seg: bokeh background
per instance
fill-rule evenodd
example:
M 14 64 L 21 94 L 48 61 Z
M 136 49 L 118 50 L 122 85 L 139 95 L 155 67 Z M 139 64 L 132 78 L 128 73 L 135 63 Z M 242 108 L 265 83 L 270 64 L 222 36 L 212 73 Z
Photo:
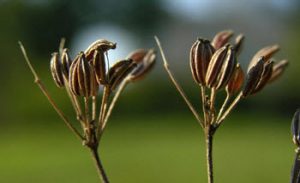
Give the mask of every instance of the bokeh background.
M 289 128 L 291 119 L 300 102 L 300 86 L 299 81 L 300 61 L 300 1 L 296 0 L 240 0 L 121 0 L 73 0 L 0 0 L 0 69 L 1 83 L 0 157 L 0 182 L 17 183 L 42 182 L 46 183 L 85 182 L 98 182 L 98 178 L 89 154 L 68 130 L 34 83 L 32 75 L 25 63 L 17 43 L 18 39 L 23 42 L 35 67 L 60 107 L 69 115 L 73 115 L 69 101 L 64 91 L 56 88 L 51 78 L 49 70 L 49 59 L 52 52 L 56 51 L 61 37 L 65 37 L 72 56 L 84 49 L 95 40 L 105 38 L 118 43 L 118 48 L 108 54 L 111 62 L 125 57 L 129 52 L 137 48 L 156 48 L 153 36 L 157 35 L 161 40 L 172 69 L 194 105 L 200 109 L 199 90 L 192 79 L 189 67 L 189 49 L 198 36 L 211 39 L 219 30 L 231 29 L 238 33 L 243 33 L 247 36 L 244 48 L 239 60 L 244 68 L 257 50 L 266 45 L 277 43 L 281 45 L 281 52 L 275 57 L 279 59 L 287 58 L 291 63 L 284 76 L 258 94 L 241 102 L 216 134 L 214 153 L 216 182 L 241 182 L 245 183 L 262 182 L 280 183 L 289 181 L 294 152 Z M 158 53 L 157 63 L 154 70 L 142 81 L 128 86 L 117 104 L 100 145 L 100 154 L 111 182 L 118 183 L 206 182 L 205 152 L 203 134 L 201 129 L 168 78 L 162 66 L 161 58 Z

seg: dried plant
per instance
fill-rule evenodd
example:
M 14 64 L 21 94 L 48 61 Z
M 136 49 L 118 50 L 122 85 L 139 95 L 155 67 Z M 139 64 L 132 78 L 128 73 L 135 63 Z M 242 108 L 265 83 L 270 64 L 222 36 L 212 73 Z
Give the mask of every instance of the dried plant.
M 300 181 L 300 109 L 298 109 L 295 113 L 293 119 L 292 118 L 292 123 L 291 127 L 292 137 L 293 141 L 296 146 L 295 153 L 296 151 L 294 163 L 291 174 L 291 183 L 299 183 Z
M 35 79 L 35 82 L 47 98 L 50 103 L 71 131 L 82 141 L 83 145 L 90 150 L 100 177 L 103 183 L 108 183 L 109 181 L 101 162 L 98 152 L 99 143 L 106 126 L 108 120 L 116 103 L 116 102 L 126 85 L 132 82 L 137 81 L 145 76 L 151 69 L 155 62 L 156 55 L 154 50 L 139 49 L 129 54 L 127 58 L 117 62 L 109 68 L 108 57 L 107 55 L 108 51 L 116 48 L 116 43 L 105 40 L 98 40 L 91 44 L 86 50 L 81 52 L 72 60 L 69 55 L 68 49 L 64 48 L 65 39 L 62 39 L 58 52 L 53 53 L 50 63 L 50 68 L 53 79 L 56 85 L 60 88 L 64 88 L 69 97 L 76 114 L 77 119 L 82 129 L 77 129 L 74 125 L 59 108 L 50 95 L 45 86 L 39 77 L 32 65 L 21 42 L 19 43 L 26 61 Z M 103 89 L 101 98 L 99 90 L 101 86 Z M 101 101 L 100 107 L 96 105 Z M 97 108 L 99 108 L 99 112 L 97 114 Z
M 252 58 L 245 74 L 237 60 L 243 46 L 244 38 L 242 34 L 238 35 L 233 43 L 229 42 L 233 35 L 233 31 L 225 30 L 216 34 L 212 41 L 200 38 L 192 45 L 190 52 L 190 65 L 193 78 L 200 88 L 202 103 L 202 109 L 203 117 L 200 117 L 200 113 L 195 108 L 189 100 L 169 68 L 169 65 L 159 40 L 156 36 L 155 38 L 161 53 L 165 69 L 176 88 L 181 95 L 198 122 L 204 130 L 206 145 L 206 154 L 207 164 L 208 182 L 213 183 L 213 160 L 212 156 L 213 144 L 213 138 L 216 131 L 236 105 L 243 99 L 255 94 L 263 89 L 268 84 L 277 79 L 284 71 L 288 63 L 285 59 L 278 62 L 274 62 L 273 56 L 279 49 L 278 45 L 267 46 L 258 51 Z M 225 90 L 226 96 L 220 108 L 215 107 L 216 94 Z

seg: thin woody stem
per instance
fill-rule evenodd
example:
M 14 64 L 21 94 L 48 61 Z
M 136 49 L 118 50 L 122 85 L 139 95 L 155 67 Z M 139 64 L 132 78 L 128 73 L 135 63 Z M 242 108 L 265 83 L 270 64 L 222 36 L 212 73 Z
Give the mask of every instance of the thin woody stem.
M 211 89 L 210 100 L 210 111 L 211 119 L 210 123 L 213 123 L 215 118 L 215 106 L 214 108 L 216 95 L 216 90 L 214 87 Z
M 229 114 L 238 103 L 243 97 L 242 93 L 241 91 L 238 95 L 230 105 L 228 108 L 220 118 L 217 122 L 218 127 L 220 124 L 221 126 L 221 124 L 224 120 Z
M 208 122 L 208 118 L 207 107 L 206 108 L 207 102 L 206 97 L 205 88 L 204 86 L 200 86 L 201 90 L 202 106 L 203 113 L 204 119 L 204 125 L 206 126 Z
M 104 89 L 101 103 L 99 115 L 98 122 L 97 139 L 99 140 L 100 137 L 102 132 L 103 127 L 105 111 L 106 111 L 108 100 L 110 92 L 110 88 L 108 86 L 104 86 Z
M 223 113 L 225 109 L 225 108 L 228 104 L 229 100 L 231 96 L 227 91 L 226 97 L 223 104 L 222 103 L 222 107 L 221 107 L 217 117 L 217 120 L 215 121 L 218 121 Z
M 61 38 L 59 46 L 59 53 L 62 54 L 65 44 L 66 40 L 65 38 Z
M 95 147 L 96 148 L 90 147 L 92 148 L 89 148 L 91 152 L 93 159 L 95 163 L 96 168 L 98 172 L 99 177 L 102 181 L 104 183 L 109 183 L 109 181 L 104 169 L 104 168 L 100 159 L 97 148 Z
M 89 106 L 89 97 L 84 97 L 84 101 L 85 113 L 85 122 L 87 126 L 88 128 L 89 126 L 90 121 Z
M 212 155 L 213 151 L 213 135 L 209 132 L 209 128 L 208 131 L 205 135 L 207 137 L 205 138 L 206 142 L 206 153 L 207 167 L 208 183 L 212 183 L 214 182 L 213 169 L 213 153 Z
M 104 130 L 108 120 L 116 103 L 120 95 L 126 86 L 128 84 L 129 80 L 127 77 L 120 85 L 118 88 L 118 89 L 113 98 L 110 104 L 106 114 L 105 115 L 104 121 L 102 127 L 101 131 L 103 131 Z
M 173 74 L 169 68 L 169 65 L 166 58 L 160 42 L 158 38 L 158 37 L 155 36 L 155 39 L 160 51 L 162 58 L 162 59 L 164 63 L 164 67 L 168 74 L 171 80 L 182 97 L 191 111 L 194 115 L 198 122 L 201 126 L 203 129 L 204 125 L 202 120 L 193 106 L 187 97 L 182 88 L 176 80 Z
M 49 94 L 49 93 L 42 82 L 31 64 L 31 63 L 26 53 L 26 51 L 24 47 L 20 41 L 19 43 L 20 47 L 26 62 L 32 73 L 35 79 L 35 82 L 39 87 L 44 95 L 45 95 L 49 102 L 58 114 L 62 119 L 67 126 L 80 140 L 84 140 L 83 136 L 78 131 L 69 121 L 62 111 L 60 110 L 54 101 Z
M 97 104 L 96 96 L 92 96 L 92 121 L 95 121 L 96 119 L 96 109 L 97 105 L 96 102 Z

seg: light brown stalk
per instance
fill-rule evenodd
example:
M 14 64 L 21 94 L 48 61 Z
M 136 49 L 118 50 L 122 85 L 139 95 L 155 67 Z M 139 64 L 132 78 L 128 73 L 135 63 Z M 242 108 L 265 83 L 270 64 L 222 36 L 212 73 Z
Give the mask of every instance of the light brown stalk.
M 89 147 L 92 157 L 95 163 L 95 164 L 99 177 L 102 181 L 102 183 L 109 183 L 109 182 L 108 178 L 106 174 L 103 166 L 98 153 L 97 147 Z
M 102 132 L 103 123 L 105 113 L 107 106 L 108 100 L 110 93 L 110 88 L 108 86 L 104 86 L 103 94 L 101 103 L 99 115 L 98 122 L 97 139 L 99 140 L 100 137 Z
M 226 97 L 223 104 L 222 105 L 218 114 L 216 121 L 218 121 L 223 113 L 225 109 L 228 104 L 229 100 L 231 96 L 227 91 L 226 93 Z
M 202 107 L 204 119 L 204 126 L 206 127 L 208 123 L 208 116 L 207 107 L 207 103 L 206 94 L 205 87 L 201 85 L 200 87 L 201 89 Z
M 97 100 L 96 96 L 92 96 L 92 121 L 95 122 L 96 118 L 96 112 L 97 104 Z
M 58 114 L 62 119 L 67 126 L 80 140 L 84 140 L 83 136 L 80 133 L 70 122 L 62 111 L 59 109 L 57 105 L 49 94 L 49 93 L 44 85 L 37 74 L 32 65 L 28 57 L 25 49 L 21 42 L 19 42 L 20 47 L 26 62 L 32 73 L 34 77 L 34 81 L 39 87 L 44 95 L 45 95 L 49 102 Z
M 169 68 L 169 66 L 168 62 L 166 58 L 160 42 L 158 38 L 155 35 L 155 39 L 160 51 L 162 58 L 162 59 L 164 63 L 164 67 L 168 74 L 171 80 L 182 97 L 191 111 L 194 115 L 196 119 L 203 129 L 204 125 L 203 120 L 202 120 L 193 106 L 187 97 L 182 88 L 177 81 L 173 75 L 173 74 Z
M 210 123 L 213 123 L 215 119 L 215 106 L 214 108 L 216 95 L 216 89 L 214 87 L 211 89 L 210 100 L 210 117 L 211 115 L 210 119 Z

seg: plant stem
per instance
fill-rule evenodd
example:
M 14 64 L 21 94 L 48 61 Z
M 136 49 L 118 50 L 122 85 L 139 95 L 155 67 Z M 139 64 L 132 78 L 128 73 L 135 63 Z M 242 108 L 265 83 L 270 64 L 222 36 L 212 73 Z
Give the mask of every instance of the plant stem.
M 213 136 L 210 131 L 211 130 L 207 130 L 207 133 L 205 134 L 206 146 L 206 155 L 207 167 L 208 183 L 213 183 L 213 158 L 212 154 L 213 142 Z
M 103 165 L 102 164 L 98 153 L 97 148 L 89 147 L 90 150 L 94 161 L 95 163 L 95 164 L 99 177 L 103 183 L 109 183 L 109 181 L 104 169 Z

